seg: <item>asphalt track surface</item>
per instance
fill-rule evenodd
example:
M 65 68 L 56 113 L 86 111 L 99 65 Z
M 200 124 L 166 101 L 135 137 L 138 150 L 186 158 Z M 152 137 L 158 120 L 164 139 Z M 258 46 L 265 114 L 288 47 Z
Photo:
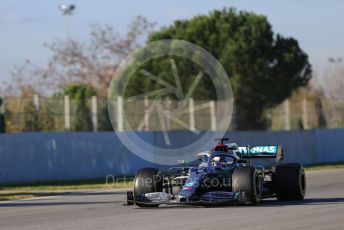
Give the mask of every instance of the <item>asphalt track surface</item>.
M 235 206 L 211 208 L 195 207 L 180 207 L 162 206 L 158 208 L 143 209 L 131 206 L 122 206 L 126 196 L 124 191 L 107 191 L 84 194 L 77 194 L 55 197 L 49 197 L 33 200 L 25 200 L 5 202 L 0 202 L 0 229 L 22 230 L 41 229 L 123 229 L 153 230 L 180 229 L 269 229 L 322 229 L 344 229 L 344 169 L 306 173 L 307 179 L 307 192 L 306 199 L 301 202 L 279 202 L 274 199 L 267 200 L 257 206 Z

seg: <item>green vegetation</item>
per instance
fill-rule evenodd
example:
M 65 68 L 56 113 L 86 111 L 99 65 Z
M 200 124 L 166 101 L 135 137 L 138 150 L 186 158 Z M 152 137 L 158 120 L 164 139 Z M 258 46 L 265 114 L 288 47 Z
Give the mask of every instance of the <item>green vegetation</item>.
M 104 100 L 98 100 L 98 130 L 105 131 L 113 131 L 113 129 L 109 115 L 107 103 L 107 100 L 103 99 Z
M 12 191 L 8 192 L 7 191 L 3 192 L 0 189 L 0 201 L 5 201 L 9 200 L 22 199 L 33 198 L 43 196 L 47 196 L 62 195 L 67 193 L 57 192 L 40 192 L 36 191 L 30 192 L 23 192 L 21 191 L 17 192 Z
M 344 162 L 337 162 L 339 163 L 323 164 L 319 164 L 304 166 L 305 170 L 308 171 L 324 170 L 331 169 L 337 169 L 344 168 Z
M 134 181 L 128 177 L 124 177 L 122 178 L 117 178 L 114 183 L 113 178 L 108 178 L 108 184 L 105 178 L 97 179 L 78 180 L 68 181 L 57 181 L 37 183 L 12 184 L 0 185 L 0 191 L 9 190 L 26 190 L 24 191 L 37 190 L 53 191 L 56 190 L 79 190 L 88 189 L 111 188 L 124 188 L 129 185 Z
M 91 86 L 82 84 L 74 84 L 76 85 L 71 85 L 64 89 L 64 95 L 69 95 L 71 100 L 72 100 L 72 105 L 74 105 L 75 109 L 75 121 L 73 122 L 73 126 L 72 130 L 79 131 L 92 131 L 93 128 L 91 111 L 86 102 L 87 100 L 96 95 L 96 92 Z
M 126 188 L 133 187 L 133 180 L 129 178 L 124 177 L 122 178 L 118 178 L 114 180 L 111 178 L 108 179 L 108 183 L 106 183 L 106 179 L 90 179 L 86 180 L 66 181 L 60 181 L 40 183 L 12 184 L 0 185 L 0 200 L 9 200 L 16 199 L 37 197 L 41 196 L 60 195 L 67 194 L 71 192 L 88 190 L 105 189 Z
M 36 131 L 40 131 L 40 127 L 39 114 L 36 109 L 34 104 L 33 101 L 25 101 L 25 103 L 23 109 L 23 121 L 21 129 L 22 132 L 29 132 Z
M 6 127 L 5 116 L 1 111 L 0 114 L 0 133 L 5 133 L 6 131 Z M 0 96 L 0 107 L 1 107 L 3 103 L 3 100 Z
M 235 99 L 236 113 L 234 118 L 235 130 L 256 130 L 267 129 L 269 122 L 266 118 L 265 111 L 279 104 L 292 95 L 293 91 L 307 84 L 311 77 L 311 67 L 307 55 L 299 46 L 298 42 L 293 38 L 287 38 L 273 33 L 272 28 L 266 17 L 249 12 L 238 12 L 232 9 L 215 10 L 208 15 L 197 16 L 189 20 L 175 21 L 173 25 L 163 28 L 158 32 L 150 34 L 148 42 L 164 39 L 179 39 L 192 42 L 206 49 L 220 61 L 230 78 Z M 176 61 L 183 91 L 187 92 L 199 71 L 199 67 L 184 58 L 172 57 Z M 161 88 L 158 83 L 138 73 L 129 79 L 126 96 L 137 95 Z M 163 80 L 175 85 L 170 59 L 165 57 L 145 63 L 144 69 L 154 74 Z M 216 94 L 213 85 L 209 76 L 204 76 L 195 91 L 193 97 L 199 100 L 212 99 Z M 176 95 L 170 94 L 165 96 L 173 99 Z M 193 56 L 197 58 L 197 52 Z M 172 44 L 170 49 L 174 49 Z

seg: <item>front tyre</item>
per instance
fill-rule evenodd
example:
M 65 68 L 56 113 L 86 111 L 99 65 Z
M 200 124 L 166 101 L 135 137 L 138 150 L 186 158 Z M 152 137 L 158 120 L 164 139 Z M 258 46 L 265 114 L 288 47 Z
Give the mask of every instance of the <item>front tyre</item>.
M 252 204 L 259 204 L 262 198 L 262 177 L 258 170 L 256 168 L 249 166 L 245 166 L 247 167 L 243 167 L 237 168 L 235 169 L 232 178 L 232 182 L 233 192 L 237 192 L 241 194 L 243 191 L 246 195 L 247 198 L 248 196 L 248 201 Z M 240 203 L 244 203 L 247 201 L 241 201 L 239 200 Z
M 163 179 L 160 170 L 155 168 L 143 168 L 138 171 L 138 172 L 135 178 L 134 187 L 134 194 L 135 198 L 138 197 L 143 194 L 157 192 L 162 192 L 163 188 Z M 137 206 L 142 207 L 158 207 L 159 205 L 160 204 L 148 203 L 136 203 Z

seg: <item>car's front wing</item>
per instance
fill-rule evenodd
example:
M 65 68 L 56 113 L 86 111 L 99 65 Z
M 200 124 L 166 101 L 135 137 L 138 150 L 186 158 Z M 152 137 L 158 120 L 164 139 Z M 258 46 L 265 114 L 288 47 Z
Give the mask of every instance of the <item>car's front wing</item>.
M 244 191 L 236 192 L 226 192 L 220 191 L 208 192 L 202 195 L 199 200 L 192 200 L 182 197 L 174 196 L 167 193 L 161 192 L 149 193 L 145 194 L 141 194 L 135 197 L 132 191 L 127 191 L 127 205 L 142 204 L 151 205 L 155 204 L 158 205 L 162 204 L 171 205 L 213 205 L 238 204 L 246 202 L 248 199 Z

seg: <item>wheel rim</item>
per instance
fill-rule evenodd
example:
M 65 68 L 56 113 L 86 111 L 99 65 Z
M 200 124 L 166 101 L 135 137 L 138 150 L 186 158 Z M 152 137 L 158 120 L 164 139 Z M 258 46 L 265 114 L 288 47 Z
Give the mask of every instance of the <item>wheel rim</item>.
M 254 178 L 255 178 L 254 181 L 254 195 L 255 203 L 259 203 L 261 199 L 262 190 L 261 181 L 260 175 L 256 172 Z
M 260 176 L 258 175 L 256 175 L 256 187 L 255 185 L 256 189 L 256 194 L 257 198 L 260 198 L 262 190 L 261 192 L 261 183 Z
M 305 194 L 306 186 L 306 182 L 305 173 L 303 169 L 301 169 L 300 178 L 300 185 L 299 185 L 300 187 L 300 191 L 303 197 Z

